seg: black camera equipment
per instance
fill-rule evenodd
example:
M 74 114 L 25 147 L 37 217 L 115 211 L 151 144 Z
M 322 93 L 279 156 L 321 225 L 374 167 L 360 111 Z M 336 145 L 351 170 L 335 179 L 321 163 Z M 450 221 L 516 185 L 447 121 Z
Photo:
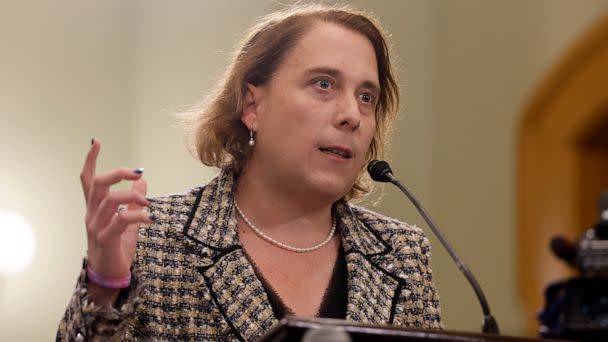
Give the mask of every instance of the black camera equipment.
M 556 338 L 562 338 L 579 341 L 591 342 L 600 341 L 604 342 L 608 341 L 608 191 L 602 194 L 599 199 L 599 217 L 595 226 L 586 231 L 581 239 L 575 243 L 559 236 L 554 237 L 551 242 L 551 251 L 559 258 L 578 270 L 581 275 L 566 280 L 550 284 L 545 290 L 545 306 L 537 316 L 541 324 L 540 331 L 541 337 Z

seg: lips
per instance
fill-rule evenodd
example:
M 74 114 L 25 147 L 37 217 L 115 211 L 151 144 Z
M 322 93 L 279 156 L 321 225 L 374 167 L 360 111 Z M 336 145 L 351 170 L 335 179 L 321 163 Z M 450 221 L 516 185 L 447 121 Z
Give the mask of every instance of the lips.
M 319 150 L 324 153 L 335 156 L 340 157 L 338 158 L 348 159 L 352 158 L 352 152 L 353 151 L 348 148 L 343 147 L 339 146 L 331 146 L 327 147 L 320 147 Z

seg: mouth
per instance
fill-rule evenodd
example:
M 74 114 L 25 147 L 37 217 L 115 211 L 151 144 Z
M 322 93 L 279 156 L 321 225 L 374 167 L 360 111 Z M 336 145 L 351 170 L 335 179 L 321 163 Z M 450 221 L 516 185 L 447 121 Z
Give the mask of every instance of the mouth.
M 348 159 L 352 158 L 352 152 L 350 149 L 338 146 L 332 146 L 330 147 L 320 147 L 319 149 L 320 151 L 329 155 L 344 159 Z

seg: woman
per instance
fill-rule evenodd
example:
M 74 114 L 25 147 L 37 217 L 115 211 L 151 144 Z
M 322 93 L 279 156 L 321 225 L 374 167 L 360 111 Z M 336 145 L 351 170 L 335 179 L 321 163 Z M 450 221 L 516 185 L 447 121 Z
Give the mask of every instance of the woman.
M 221 168 L 220 175 L 208 184 L 177 195 L 147 199 L 143 169 L 118 169 L 96 176 L 94 167 L 101 143 L 94 139 L 81 175 L 87 206 L 88 254 L 73 297 L 59 328 L 57 340 L 88 339 L 232 340 L 253 341 L 285 315 L 333 317 L 378 324 L 397 324 L 411 327 L 440 328 L 439 306 L 429 267 L 429 245 L 421 230 L 347 203 L 369 189 L 363 177 L 366 163 L 382 155 L 385 134 L 398 109 L 398 91 L 391 69 L 386 42 L 379 27 L 365 15 L 346 9 L 307 5 L 271 15 L 260 22 L 244 40 L 222 82 L 202 107 L 188 118 L 197 154 L 204 164 Z M 131 191 L 109 192 L 109 186 L 122 180 L 133 180 Z

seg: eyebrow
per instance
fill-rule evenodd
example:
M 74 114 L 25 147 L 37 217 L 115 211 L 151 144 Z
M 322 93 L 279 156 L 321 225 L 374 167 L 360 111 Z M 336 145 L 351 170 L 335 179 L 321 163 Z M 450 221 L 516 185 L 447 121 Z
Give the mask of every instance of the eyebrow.
M 310 69 L 305 72 L 308 74 L 326 74 L 330 76 L 335 78 L 339 78 L 342 76 L 342 72 L 337 69 L 329 67 L 316 67 Z M 381 92 L 379 86 L 374 82 L 370 80 L 366 80 L 362 82 L 361 87 L 369 89 L 373 91 L 379 96 Z

